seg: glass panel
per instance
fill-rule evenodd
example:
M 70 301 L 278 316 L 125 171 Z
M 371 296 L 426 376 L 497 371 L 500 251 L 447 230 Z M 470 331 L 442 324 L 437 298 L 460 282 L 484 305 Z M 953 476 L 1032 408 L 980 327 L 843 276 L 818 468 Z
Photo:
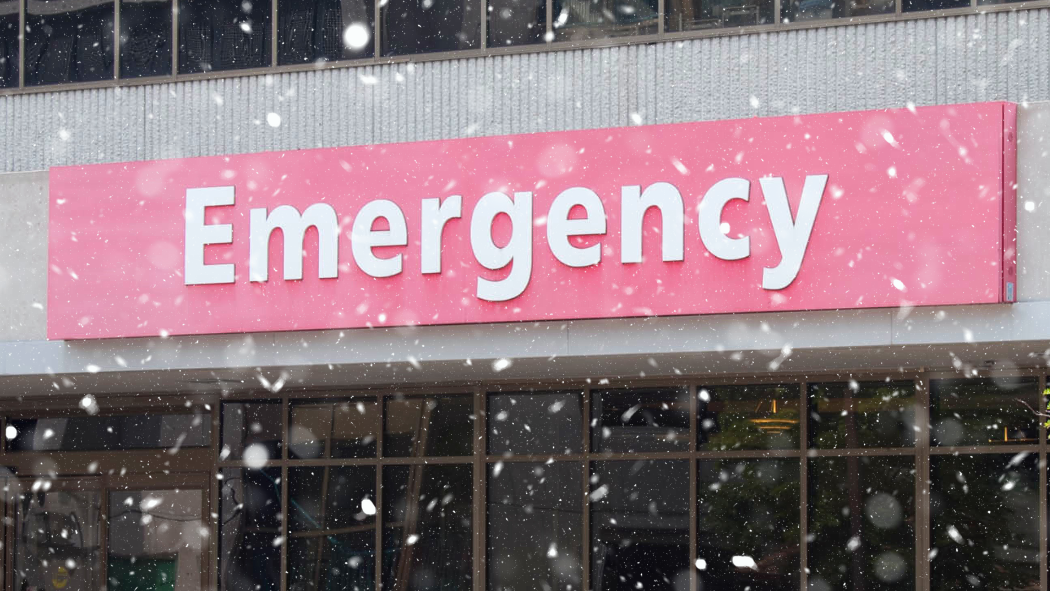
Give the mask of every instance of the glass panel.
M 114 4 L 97 0 L 26 0 L 25 81 L 27 85 L 37 85 L 105 80 L 113 77 L 113 40 Z
M 1037 382 L 1033 378 L 1015 379 L 931 380 L 931 443 L 937 446 L 987 445 L 1029 443 L 1036 442 L 1038 430 L 1036 413 L 1032 409 L 1038 402 Z
M 721 386 L 702 388 L 698 391 L 699 410 L 698 425 L 698 449 L 714 451 L 758 449 L 795 449 L 799 447 L 800 427 L 799 420 L 800 388 L 798 384 L 782 385 Z
M 378 403 L 373 399 L 324 402 L 293 402 L 290 409 L 289 456 L 294 459 L 337 458 L 352 458 L 375 457 L 377 452 L 376 436 L 379 428 Z
M 357 0 L 278 0 L 278 65 L 302 63 L 332 61 L 372 57 L 374 53 L 374 6 L 371 1 Z
M 793 22 L 839 18 L 849 18 L 881 14 L 893 14 L 896 9 L 895 0 L 782 0 L 781 15 L 782 22 Z
M 171 0 L 121 0 L 120 24 L 121 28 L 120 47 L 120 77 L 125 78 L 166 75 L 171 74 L 172 48 L 171 34 L 172 6 Z
M 698 466 L 698 533 L 697 564 L 702 589 L 731 589 L 796 590 L 799 584 L 800 550 L 800 466 L 798 459 L 726 459 L 699 461 Z
M 227 468 L 222 470 L 220 550 L 220 588 L 226 591 L 277 591 L 280 587 L 279 581 L 281 545 L 281 471 L 278 467 L 256 470 Z
M 271 63 L 270 39 L 271 0 L 179 0 L 179 73 L 189 73 L 230 70 L 267 66 Z
M 666 4 L 666 14 L 665 29 L 670 32 L 710 29 L 716 28 L 749 26 L 775 23 L 773 0 L 668 0 Z
M 598 461 L 592 463 L 591 488 L 591 585 L 595 591 L 609 591 L 625 589 L 645 589 L 651 591 L 673 591 L 688 588 L 689 566 L 689 461 L 640 460 L 636 461 Z
M 384 513 L 383 588 L 407 591 L 453 590 L 468 589 L 472 586 L 472 489 L 473 470 L 471 465 L 417 465 L 413 466 L 386 466 L 383 470 L 383 509 Z
M 211 417 L 198 412 L 194 414 L 162 415 L 91 416 L 37 419 L 16 419 L 8 421 L 8 431 L 13 427 L 16 433 L 12 439 L 8 433 L 8 449 L 12 451 L 94 451 L 140 449 L 206 447 L 210 445 Z
M 1039 511 L 1038 453 L 1009 455 L 933 456 L 930 461 L 931 493 L 931 591 L 955 591 L 961 589 L 977 589 L 996 591 L 1039 588 Z
M 341 466 L 289 468 L 289 484 L 290 507 L 288 565 L 288 589 L 295 591 L 363 591 L 375 588 L 375 502 L 376 468 L 372 466 Z
M 0 0 L 0 87 L 6 88 L 17 87 L 19 82 L 19 42 L 18 38 L 19 30 L 19 0 Z
M 810 384 L 809 389 L 809 446 L 819 448 L 907 447 L 915 445 L 915 383 L 911 381 L 887 382 L 851 382 L 844 383 Z
M 387 0 L 383 5 L 381 16 L 382 55 L 387 56 L 475 49 L 480 47 L 480 2 L 476 0 Z
M 431 397 L 386 399 L 384 442 L 384 455 L 393 457 L 446 456 L 467 456 L 473 454 L 473 434 L 474 426 L 473 401 L 471 396 L 441 396 Z
M 488 403 L 488 445 L 490 454 L 564 454 L 579 453 L 582 449 L 582 398 L 580 393 L 522 393 L 489 394 Z
M 546 41 L 546 0 L 488 0 L 488 21 L 487 28 L 488 34 L 487 47 L 495 47 L 541 43 Z
M 887 591 L 915 589 L 914 511 L 915 471 L 913 457 L 863 456 L 859 457 L 810 458 L 809 462 L 808 503 L 809 589 Z
M 190 489 L 130 491 L 111 492 L 109 496 L 109 520 L 107 568 L 107 590 L 112 591 L 129 591 L 152 590 L 189 591 L 200 589 L 202 585 L 202 550 L 209 537 L 202 534 L 203 491 Z
M 591 403 L 592 452 L 631 452 L 686 451 L 689 446 L 689 396 L 687 388 L 671 389 L 612 390 L 594 392 Z
M 241 459 L 250 448 L 253 462 L 260 462 L 269 459 L 279 459 L 281 455 L 282 421 L 281 403 L 277 402 L 236 402 L 222 404 L 222 451 L 219 459 Z
M 487 509 L 488 527 L 488 588 L 494 591 L 532 591 L 539 589 L 579 591 L 582 577 L 581 549 L 582 545 L 582 499 L 580 493 L 583 471 L 580 463 L 501 463 L 489 466 Z
M 657 33 L 658 15 L 658 0 L 553 0 L 552 7 L 554 36 L 556 41 L 580 41 L 589 39 L 652 34 Z
M 97 490 L 60 490 L 23 492 L 17 507 L 17 519 L 15 525 L 15 557 L 14 588 L 26 591 L 61 589 L 65 591 L 93 591 L 99 587 L 100 565 L 101 492 Z
M 967 8 L 971 5 L 968 0 L 903 0 L 902 5 L 902 11 L 907 12 L 948 9 L 955 8 Z

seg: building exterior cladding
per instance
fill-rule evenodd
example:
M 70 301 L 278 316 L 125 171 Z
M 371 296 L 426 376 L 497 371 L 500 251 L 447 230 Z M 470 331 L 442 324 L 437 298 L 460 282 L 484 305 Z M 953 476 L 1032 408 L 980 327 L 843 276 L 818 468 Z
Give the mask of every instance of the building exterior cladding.
M 500 571 L 504 555 L 525 554 L 494 514 L 532 537 L 534 523 L 497 506 L 514 494 L 496 484 L 503 469 L 524 484 L 547 464 L 553 482 L 567 466 L 570 493 L 551 493 L 571 517 L 538 552 L 577 561 L 547 574 L 564 589 L 615 589 L 615 574 L 640 587 L 674 590 L 720 588 L 857 588 L 857 579 L 830 587 L 838 567 L 880 589 L 954 589 L 964 584 L 999 589 L 1047 589 L 1047 429 L 1031 408 L 1042 406 L 1050 339 L 1050 147 L 1050 7 L 1027 8 L 825 25 L 558 50 L 237 74 L 55 90 L 42 87 L 0 93 L 0 389 L 0 420 L 7 441 L 0 448 L 0 481 L 54 479 L 54 490 L 137 491 L 163 489 L 170 514 L 220 534 L 183 557 L 178 589 L 210 588 L 279 591 L 320 588 L 301 572 L 328 568 L 328 555 L 302 541 L 317 530 L 333 539 L 356 527 L 369 532 L 374 571 L 325 588 L 446 589 L 544 589 L 543 570 Z M 67 341 L 47 340 L 49 167 L 701 121 L 992 101 L 1018 102 L 1018 298 L 1014 304 L 747 314 Z M 768 520 L 797 539 L 786 566 L 774 547 L 731 558 L 736 571 L 707 578 L 729 555 L 705 554 L 728 522 L 703 517 L 719 486 L 733 487 L 733 470 L 717 462 L 739 461 L 736 476 L 758 470 L 752 459 L 796 475 L 756 494 L 770 504 L 776 489 L 799 521 Z M 187 426 L 177 444 L 159 435 L 156 457 L 130 444 L 95 447 L 69 440 L 53 448 L 25 435 L 57 417 L 167 416 L 204 416 L 210 431 Z M 792 440 L 760 448 L 719 448 L 706 434 L 708 397 L 747 400 L 752 385 L 767 399 L 793 409 Z M 120 554 L 95 570 L 41 570 L 44 584 L 15 573 L 36 556 L 19 546 L 16 532 L 3 530 L 9 551 L 0 554 L 0 590 L 51 588 L 91 589 L 98 569 L 121 578 L 138 536 L 154 558 L 171 549 L 164 537 L 112 520 L 105 530 Z M 917 415 L 891 409 L 874 420 L 904 424 L 915 438 L 838 440 L 831 425 L 841 407 L 836 388 L 871 400 L 906 397 Z M 600 427 L 631 412 L 633 397 L 664 403 L 666 427 L 691 443 L 638 449 L 602 438 Z M 616 546 L 616 535 L 598 527 L 621 512 L 683 517 L 678 526 L 649 522 L 669 551 L 648 551 L 603 568 L 599 550 Z M 528 439 L 502 441 L 494 417 L 525 390 L 548 391 L 540 409 L 579 407 L 576 414 L 535 428 L 562 448 Z M 351 402 L 376 424 L 348 428 L 342 452 L 329 437 L 320 452 L 295 429 L 310 403 Z M 962 472 L 992 491 L 982 498 L 1016 536 L 1007 540 L 963 527 L 973 515 L 941 512 Z M 979 396 L 995 409 L 995 441 L 938 432 L 954 397 Z M 473 521 L 449 534 L 449 554 L 432 554 L 431 522 L 410 530 L 412 479 L 447 512 Z M 287 519 L 259 512 L 247 520 L 267 537 L 231 549 L 234 506 L 265 488 Z M 310 488 L 327 491 L 332 477 L 367 483 L 353 491 L 352 528 L 325 525 L 325 502 L 307 498 Z M 1003 546 L 996 559 L 1019 567 L 1000 577 L 949 559 L 957 536 Z M 437 451 L 416 431 L 404 450 L 401 426 L 429 412 L 471 421 L 459 427 L 473 442 L 434 429 Z M 836 502 L 865 513 L 876 529 L 913 542 L 903 543 L 816 522 Z M 639 510 L 617 496 L 627 462 L 645 477 L 635 492 L 656 499 Z M 844 473 L 852 487 L 904 482 L 893 498 L 834 489 Z M 442 586 L 424 584 L 415 563 L 454 565 Z M 883 548 L 861 567 L 851 554 L 858 545 Z M 22 509 L 5 497 L 0 516 L 23 520 Z M 249 449 L 268 445 L 270 463 L 262 470 Z M 411 561 L 397 558 L 422 535 L 421 550 Z M 689 574 L 661 569 L 678 558 Z M 227 491 L 243 468 L 244 490 Z M 199 564 L 201 581 L 185 573 L 186 564 Z M 987 462 L 952 464 L 959 455 Z M 1016 487 L 1028 496 L 1001 498 Z M 612 386 L 633 388 L 622 399 Z

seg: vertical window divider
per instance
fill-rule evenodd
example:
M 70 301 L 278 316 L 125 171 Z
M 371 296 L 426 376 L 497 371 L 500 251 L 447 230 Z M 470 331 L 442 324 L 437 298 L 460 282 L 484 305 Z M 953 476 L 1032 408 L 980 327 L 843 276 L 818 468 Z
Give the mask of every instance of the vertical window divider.
M 178 59 L 179 51 L 178 20 L 179 22 L 179 0 L 171 0 L 172 23 L 171 27 L 172 45 L 171 72 L 170 78 L 174 79 L 178 73 L 179 63 Z
M 480 8 L 481 12 L 480 19 L 480 40 L 479 47 L 483 50 L 487 48 L 488 8 L 488 0 L 480 0 Z
M 553 0 L 546 0 L 546 33 L 543 42 L 548 43 L 552 42 L 554 38 L 553 29 Z
M 279 585 L 280 591 L 287 591 L 287 571 L 289 538 L 290 504 L 288 498 L 288 481 L 289 469 L 287 464 L 289 441 L 289 397 L 285 395 L 281 397 L 282 413 L 281 461 L 281 503 L 282 517 L 280 527 L 282 543 L 281 542 Z
M 274 67 L 278 65 L 277 55 L 278 51 L 278 0 L 271 0 L 271 23 L 270 30 L 271 34 L 270 45 L 271 54 L 270 59 L 270 66 Z
M 374 47 L 373 58 L 377 63 L 381 55 L 381 14 L 382 10 L 381 5 L 384 0 L 374 0 L 374 24 L 373 37 Z
M 376 456 L 376 501 L 375 499 L 376 508 L 375 557 L 375 573 L 376 589 L 382 588 L 382 578 L 383 574 L 382 565 L 383 543 L 383 517 L 384 513 L 382 479 L 383 465 L 382 461 L 384 445 L 385 419 L 385 393 L 379 393 L 376 398 L 377 402 L 377 411 L 379 415 L 379 423 L 376 436 L 377 449 Z
M 698 415 L 697 388 L 694 384 L 688 386 L 689 398 L 689 442 L 688 449 L 690 453 L 689 480 L 689 554 L 688 562 L 689 576 L 689 591 L 698 591 L 699 585 L 699 576 L 695 565 L 698 552 L 698 507 L 697 486 L 698 470 L 697 465 Z
M 204 522 L 210 525 L 211 533 L 208 543 L 211 553 L 208 563 L 212 567 L 208 569 L 210 573 L 210 589 L 219 589 L 220 583 L 220 556 L 219 539 L 221 532 L 220 506 L 221 502 L 220 494 L 223 482 L 217 478 L 220 472 L 218 456 L 221 450 L 221 417 L 220 410 L 222 406 L 221 399 L 216 399 L 212 404 L 211 415 L 212 429 L 211 427 L 212 474 L 208 489 L 210 501 L 209 514 L 204 516 Z
M 808 589 L 808 454 L 808 384 L 803 380 L 800 384 L 800 409 L 799 413 L 800 429 L 800 491 L 800 546 L 799 550 L 800 560 L 800 589 Z
M 1045 411 L 1047 403 L 1044 393 L 1046 389 L 1046 374 L 1041 374 L 1038 379 L 1039 386 L 1038 391 L 1039 445 L 1039 500 L 1039 541 L 1040 563 L 1040 589 L 1047 590 L 1048 586 L 1048 535 L 1048 515 L 1047 448 L 1047 433 Z
M 930 585 L 929 543 L 930 545 L 929 491 L 930 465 L 929 461 L 930 441 L 929 429 L 930 425 L 929 415 L 930 397 L 929 381 L 923 373 L 916 380 L 916 406 L 915 423 L 918 428 L 916 435 L 915 474 L 915 509 L 916 521 L 915 562 L 916 590 L 927 591 Z
M 665 22 L 666 0 L 658 0 L 658 21 L 657 34 L 661 36 L 665 33 Z
M 112 62 L 113 64 L 113 70 L 112 79 L 119 79 L 120 65 L 120 41 L 121 17 L 120 10 L 121 0 L 113 0 L 114 10 L 113 50 L 114 54 Z
M 473 587 L 475 591 L 485 591 L 487 582 L 486 552 L 487 496 L 487 467 L 486 463 L 487 439 L 486 417 L 487 413 L 487 395 L 484 388 L 479 387 L 474 390 L 474 454 L 473 467 L 474 473 L 473 532 L 473 566 L 474 570 Z
M 588 384 L 583 391 L 583 426 L 582 433 L 583 437 L 582 448 L 584 456 L 582 482 L 583 495 L 582 502 L 582 525 L 581 548 L 582 581 L 581 590 L 590 591 L 591 585 L 590 551 L 591 547 L 590 536 L 590 497 L 589 492 L 590 469 L 590 453 L 591 389 Z
M 26 4 L 29 0 L 21 0 L 19 3 L 19 23 L 18 46 L 18 58 L 20 65 L 18 72 L 19 79 L 18 84 L 19 88 L 25 87 L 25 74 L 28 64 L 25 55 L 26 19 Z

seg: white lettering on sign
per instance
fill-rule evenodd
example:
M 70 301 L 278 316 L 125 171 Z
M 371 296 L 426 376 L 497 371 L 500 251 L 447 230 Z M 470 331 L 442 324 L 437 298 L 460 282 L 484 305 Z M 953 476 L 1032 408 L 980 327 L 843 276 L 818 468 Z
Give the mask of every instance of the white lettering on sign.
M 469 241 L 475 259 L 484 269 L 507 272 L 501 280 L 477 277 L 476 297 L 485 301 L 500 302 L 516 299 L 526 290 L 533 273 L 533 192 L 491 193 L 482 196 L 471 212 Z M 324 279 L 338 277 L 340 228 L 336 211 L 327 203 L 314 203 L 301 213 L 290 205 L 249 210 L 249 282 L 267 282 L 269 277 L 269 242 L 275 229 L 283 235 L 283 279 L 302 280 L 304 238 L 309 227 L 318 230 L 318 277 Z M 797 213 L 793 215 L 782 177 L 760 178 L 759 185 L 780 256 L 778 264 L 762 269 L 761 285 L 764 290 L 782 290 L 793 282 L 800 272 L 829 175 L 806 175 Z M 547 245 L 558 262 L 574 269 L 598 265 L 602 259 L 602 238 L 608 231 L 605 205 L 593 189 L 572 186 L 558 193 L 546 214 Z M 684 261 L 685 228 L 684 203 L 679 189 L 667 182 L 658 182 L 645 187 L 630 185 L 621 187 L 620 236 L 620 264 L 643 263 L 643 221 L 648 211 L 655 208 L 661 217 L 661 261 Z M 234 263 L 205 264 L 205 246 L 233 244 L 233 224 L 205 222 L 206 208 L 235 205 L 234 186 L 187 188 L 185 214 L 185 285 L 232 284 L 236 279 Z M 397 204 L 388 200 L 367 202 L 357 213 L 350 232 L 352 258 L 361 271 L 374 278 L 392 277 L 404 271 L 404 252 L 378 256 L 375 248 L 408 247 L 409 236 L 405 214 Z M 727 262 L 751 257 L 751 237 L 725 228 L 722 212 L 735 199 L 752 206 L 750 180 L 726 177 L 708 188 L 697 208 L 699 241 L 711 255 Z M 447 223 L 463 217 L 463 196 L 421 199 L 420 270 L 424 275 L 442 273 L 442 244 Z M 510 219 L 510 235 L 500 247 L 493 232 L 499 215 Z M 387 229 L 375 229 L 378 220 L 384 219 Z M 572 238 L 592 242 L 585 247 Z M 579 207 L 583 215 L 571 215 Z

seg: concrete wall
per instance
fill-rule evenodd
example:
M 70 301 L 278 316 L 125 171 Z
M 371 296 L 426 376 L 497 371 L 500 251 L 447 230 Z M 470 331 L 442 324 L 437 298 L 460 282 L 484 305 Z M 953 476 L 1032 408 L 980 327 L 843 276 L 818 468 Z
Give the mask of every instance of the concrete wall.
M 46 338 L 46 297 L 48 266 L 47 256 L 48 216 L 48 180 L 46 171 L 28 173 L 0 175 L 0 341 L 20 341 Z
M 863 109 L 1008 99 L 1015 102 L 1050 100 L 1050 9 L 833 27 L 610 48 L 258 76 L 172 84 L 0 97 L 0 172 L 43 170 L 48 166 L 392 142 L 601 127 Z M 275 128 L 266 123 L 268 112 L 280 115 L 282 124 Z

